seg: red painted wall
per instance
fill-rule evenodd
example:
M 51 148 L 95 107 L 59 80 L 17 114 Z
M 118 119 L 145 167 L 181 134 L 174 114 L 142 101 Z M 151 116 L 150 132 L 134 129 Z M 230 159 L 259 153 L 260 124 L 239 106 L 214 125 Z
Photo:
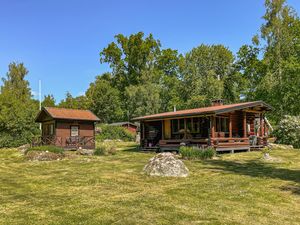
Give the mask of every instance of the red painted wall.
M 71 126 L 79 126 L 79 136 L 81 137 L 86 136 L 93 137 L 94 135 L 94 124 L 93 122 L 77 121 L 68 122 L 66 121 L 56 121 L 56 135 L 57 137 L 61 137 L 62 146 L 66 146 L 66 139 L 70 137 L 71 135 Z M 95 147 L 94 145 L 91 147 Z

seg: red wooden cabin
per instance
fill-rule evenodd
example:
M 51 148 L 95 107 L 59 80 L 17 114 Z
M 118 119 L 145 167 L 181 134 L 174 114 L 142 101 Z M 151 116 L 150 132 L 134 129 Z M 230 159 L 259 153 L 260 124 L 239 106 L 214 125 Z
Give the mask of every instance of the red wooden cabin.
M 65 148 L 73 149 L 81 147 L 84 148 L 95 148 L 95 122 L 99 122 L 99 118 L 92 113 L 91 111 L 87 110 L 67 109 L 61 108 L 47 107 L 43 107 L 37 116 L 35 121 L 42 124 L 42 134 L 38 141 L 37 139 L 34 144 L 50 145 L 54 145 L 59 146 Z
M 141 149 L 166 150 L 178 150 L 182 142 L 186 145 L 202 147 L 213 146 L 218 151 L 250 150 L 252 148 L 260 148 L 267 145 L 268 133 L 268 122 L 265 117 L 265 113 L 271 110 L 271 107 L 262 101 L 248 102 L 235 104 L 223 105 L 222 100 L 215 100 L 212 106 L 208 107 L 168 112 L 139 117 L 132 120 L 140 122 L 141 138 Z
M 118 126 L 126 128 L 126 129 L 134 134 L 136 134 L 138 127 L 136 124 L 128 122 L 118 122 L 109 124 L 111 126 Z

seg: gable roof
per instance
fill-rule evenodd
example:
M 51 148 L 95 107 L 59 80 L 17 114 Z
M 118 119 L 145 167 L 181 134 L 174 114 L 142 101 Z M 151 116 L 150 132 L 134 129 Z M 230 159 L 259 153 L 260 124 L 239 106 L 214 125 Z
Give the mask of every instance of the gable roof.
M 237 110 L 258 106 L 262 107 L 267 111 L 271 111 L 272 107 L 262 101 L 255 101 L 253 102 L 248 102 L 233 104 L 224 105 L 212 106 L 200 108 L 191 109 L 175 111 L 176 112 L 167 112 L 156 114 L 139 117 L 133 119 L 133 121 L 149 120 L 167 118 L 172 118 L 176 117 L 189 116 L 207 114 L 218 114 L 225 113 Z
M 42 119 L 43 112 L 44 113 L 53 119 L 73 120 L 93 121 L 96 122 L 101 120 L 94 114 L 89 110 L 69 109 L 63 108 L 47 107 L 43 107 L 42 109 L 37 116 L 35 120 L 35 122 L 40 122 L 44 121 Z

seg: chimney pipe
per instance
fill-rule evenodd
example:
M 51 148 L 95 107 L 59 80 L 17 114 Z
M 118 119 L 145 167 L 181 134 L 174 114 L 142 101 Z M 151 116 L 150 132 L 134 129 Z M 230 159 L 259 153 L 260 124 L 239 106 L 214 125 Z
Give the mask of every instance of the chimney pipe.
M 216 100 L 212 100 L 212 106 L 219 106 L 223 105 L 223 99 L 214 99 Z

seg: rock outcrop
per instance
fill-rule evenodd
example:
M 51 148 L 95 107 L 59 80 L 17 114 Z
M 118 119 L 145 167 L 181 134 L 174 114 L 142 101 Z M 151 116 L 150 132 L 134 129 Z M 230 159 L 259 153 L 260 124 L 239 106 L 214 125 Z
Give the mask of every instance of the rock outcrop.
M 56 153 L 45 151 L 30 151 L 26 154 L 26 158 L 29 160 L 36 161 L 47 161 L 60 160 L 64 158 L 64 154 Z

